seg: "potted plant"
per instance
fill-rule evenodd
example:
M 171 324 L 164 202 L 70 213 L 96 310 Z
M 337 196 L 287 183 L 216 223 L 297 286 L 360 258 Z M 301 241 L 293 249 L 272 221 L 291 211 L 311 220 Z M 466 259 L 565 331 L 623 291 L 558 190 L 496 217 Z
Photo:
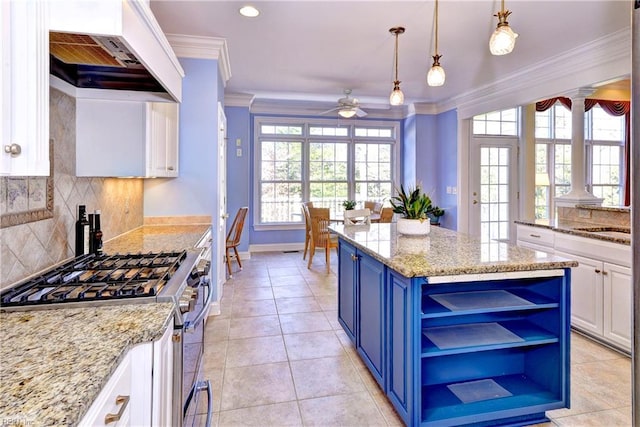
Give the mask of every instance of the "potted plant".
M 356 201 L 352 200 L 345 200 L 342 204 L 345 210 L 352 210 L 354 209 L 356 205 Z
M 439 225 L 440 223 L 440 217 L 442 217 L 445 213 L 445 211 L 437 206 L 433 206 L 428 215 L 431 225 Z
M 428 215 L 432 208 L 431 200 L 429 196 L 421 191 L 421 187 L 410 188 L 406 192 L 402 184 L 396 196 L 391 197 L 390 202 L 394 212 L 403 216 L 397 220 L 397 230 L 399 234 L 414 235 L 427 235 L 430 231 L 430 222 Z

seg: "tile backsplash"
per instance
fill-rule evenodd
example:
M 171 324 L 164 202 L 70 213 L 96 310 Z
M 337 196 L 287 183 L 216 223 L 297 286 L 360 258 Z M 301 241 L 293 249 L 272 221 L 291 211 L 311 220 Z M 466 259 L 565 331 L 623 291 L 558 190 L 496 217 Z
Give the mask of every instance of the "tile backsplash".
M 143 225 L 143 179 L 103 178 L 87 178 L 75 176 L 75 146 L 76 142 L 75 127 L 75 99 L 55 89 L 50 90 L 50 136 L 53 141 L 54 211 L 53 218 L 0 229 L 0 288 L 5 288 L 15 282 L 74 256 L 75 228 L 77 205 L 82 204 L 86 205 L 88 214 L 97 209 L 101 210 L 101 227 L 106 240 Z

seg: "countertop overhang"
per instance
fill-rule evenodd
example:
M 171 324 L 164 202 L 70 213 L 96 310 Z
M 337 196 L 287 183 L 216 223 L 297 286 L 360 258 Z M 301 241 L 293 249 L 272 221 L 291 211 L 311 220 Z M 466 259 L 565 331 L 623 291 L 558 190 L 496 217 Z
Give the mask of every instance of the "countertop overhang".
M 407 277 L 426 277 L 454 275 L 519 272 L 568 268 L 577 266 L 578 262 L 543 252 L 520 247 L 497 241 L 484 242 L 472 236 L 439 227 L 432 227 L 429 235 L 422 237 L 401 235 L 397 233 L 395 223 L 381 223 L 377 224 L 348 226 L 335 223 L 329 228 L 340 237 L 381 262 Z

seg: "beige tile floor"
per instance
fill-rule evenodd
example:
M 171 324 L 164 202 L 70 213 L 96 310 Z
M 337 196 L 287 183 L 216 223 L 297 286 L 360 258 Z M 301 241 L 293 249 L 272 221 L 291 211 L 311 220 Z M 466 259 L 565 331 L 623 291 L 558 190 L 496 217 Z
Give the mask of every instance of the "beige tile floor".
M 326 274 L 323 254 L 317 254 L 311 269 L 307 269 L 300 252 L 290 253 L 257 253 L 252 255 L 224 286 L 221 315 L 209 318 L 206 328 L 206 342 L 203 376 L 213 383 L 214 409 L 213 425 L 222 426 L 254 425 L 261 426 L 396 426 L 403 424 L 360 359 L 352 344 L 337 322 L 336 274 L 337 258 L 332 254 L 331 274 Z M 630 359 L 574 333 L 572 337 L 571 365 L 572 408 L 548 412 L 551 421 L 543 426 L 631 426 L 631 368 Z M 202 415 L 192 425 L 203 425 L 204 419 Z

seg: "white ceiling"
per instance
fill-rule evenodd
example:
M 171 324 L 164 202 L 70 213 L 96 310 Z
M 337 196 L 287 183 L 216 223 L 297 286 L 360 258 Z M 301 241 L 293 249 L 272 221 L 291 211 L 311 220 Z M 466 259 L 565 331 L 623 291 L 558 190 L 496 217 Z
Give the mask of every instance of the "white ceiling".
M 386 107 L 392 86 L 394 37 L 388 32 L 391 27 L 404 26 L 407 32 L 399 37 L 399 77 L 407 102 L 437 103 L 514 74 L 518 71 L 626 28 L 630 31 L 632 2 L 619 0 L 506 0 L 505 7 L 513 12 L 508 21 L 518 36 L 514 52 L 505 56 L 493 56 L 489 53 L 488 40 L 497 23 L 493 14 L 500 10 L 500 0 L 439 0 L 439 50 L 442 55 L 441 63 L 447 74 L 445 86 L 435 88 L 427 86 L 425 77 L 433 54 L 434 1 L 314 1 L 304 0 L 243 2 L 215 0 L 198 1 L 176 0 L 151 0 L 151 8 L 165 33 L 226 38 L 228 46 L 231 72 L 224 94 L 252 94 L 258 99 L 279 99 L 333 102 L 342 97 L 344 88 L 350 88 L 361 103 Z M 253 19 L 240 16 L 237 10 L 247 2 L 259 7 L 261 14 Z

